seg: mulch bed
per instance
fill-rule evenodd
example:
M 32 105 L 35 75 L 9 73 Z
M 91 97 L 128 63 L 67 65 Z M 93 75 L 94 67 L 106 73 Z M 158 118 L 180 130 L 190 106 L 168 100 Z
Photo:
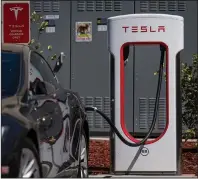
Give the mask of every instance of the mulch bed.
M 90 141 L 89 152 L 89 167 L 92 172 L 92 174 L 107 174 L 109 173 L 110 165 L 110 148 L 109 141 L 103 140 L 92 140 Z M 193 174 L 197 175 L 198 169 L 198 150 L 195 142 L 185 142 L 187 143 L 182 143 L 183 152 L 182 153 L 182 173 L 185 174 Z

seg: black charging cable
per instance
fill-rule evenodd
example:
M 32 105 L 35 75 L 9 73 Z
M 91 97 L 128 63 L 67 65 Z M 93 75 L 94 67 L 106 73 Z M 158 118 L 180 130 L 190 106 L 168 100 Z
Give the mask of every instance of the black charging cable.
M 158 112 L 159 108 L 159 102 L 161 89 L 163 76 L 163 69 L 165 54 L 166 48 L 164 46 L 160 45 L 161 55 L 159 69 L 159 73 L 157 89 L 156 96 L 154 112 L 153 117 L 152 123 L 148 132 L 146 136 L 140 142 L 136 143 L 132 143 L 126 140 L 120 133 L 111 120 L 106 114 L 99 110 L 95 107 L 85 107 L 85 111 L 94 111 L 101 115 L 107 122 L 110 126 L 112 129 L 123 143 L 131 147 L 137 147 L 145 144 L 148 139 L 152 133 L 152 132 L 154 129 L 157 119 Z

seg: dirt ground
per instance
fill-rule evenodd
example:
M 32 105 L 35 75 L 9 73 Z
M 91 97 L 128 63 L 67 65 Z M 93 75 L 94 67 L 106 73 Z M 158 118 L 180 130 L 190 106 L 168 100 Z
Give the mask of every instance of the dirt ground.
M 100 174 L 104 173 L 107 174 L 110 167 L 110 148 L 109 141 L 101 141 L 91 140 L 90 144 L 89 155 L 89 164 L 90 170 L 93 170 L 95 167 L 95 171 L 91 174 L 101 173 Z M 187 142 L 182 144 L 183 148 L 182 157 L 182 173 L 185 174 L 198 174 L 198 148 L 196 147 L 196 143 L 191 142 Z

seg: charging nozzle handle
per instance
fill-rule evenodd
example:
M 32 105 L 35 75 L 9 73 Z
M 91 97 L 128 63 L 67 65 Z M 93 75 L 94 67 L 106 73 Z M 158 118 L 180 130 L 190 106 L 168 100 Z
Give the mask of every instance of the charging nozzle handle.
M 135 143 L 128 142 L 120 133 L 113 123 L 112 122 L 110 118 L 105 114 L 101 111 L 99 110 L 95 107 L 85 107 L 85 110 L 88 111 L 94 111 L 101 115 L 107 122 L 110 126 L 112 129 L 123 143 L 127 145 L 133 147 L 135 147 L 140 146 Z

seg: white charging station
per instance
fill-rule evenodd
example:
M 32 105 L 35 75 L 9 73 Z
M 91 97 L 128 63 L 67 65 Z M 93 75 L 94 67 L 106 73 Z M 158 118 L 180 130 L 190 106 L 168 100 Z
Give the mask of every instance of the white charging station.
M 130 135 L 125 126 L 124 105 L 124 70 L 123 47 L 128 44 L 138 45 L 153 44 L 160 44 L 166 46 L 166 71 L 167 75 L 166 82 L 166 114 L 167 118 L 166 127 L 163 133 L 158 137 L 156 139 L 148 140 L 144 146 L 136 147 L 130 147 L 124 144 L 116 135 L 112 134 L 111 144 L 112 164 L 112 169 L 114 173 L 122 173 L 153 174 L 161 173 L 166 174 L 180 174 L 180 150 L 181 138 L 180 134 L 181 130 L 181 121 L 180 114 L 181 114 L 179 90 L 179 73 L 180 69 L 179 54 L 184 47 L 184 21 L 183 17 L 173 15 L 157 14 L 132 14 L 130 15 L 126 15 L 111 17 L 108 20 L 108 46 L 111 58 L 110 60 L 111 72 L 111 115 L 115 125 L 124 138 L 130 142 L 135 143 L 139 141 Z M 142 151 L 146 155 L 139 155 Z

